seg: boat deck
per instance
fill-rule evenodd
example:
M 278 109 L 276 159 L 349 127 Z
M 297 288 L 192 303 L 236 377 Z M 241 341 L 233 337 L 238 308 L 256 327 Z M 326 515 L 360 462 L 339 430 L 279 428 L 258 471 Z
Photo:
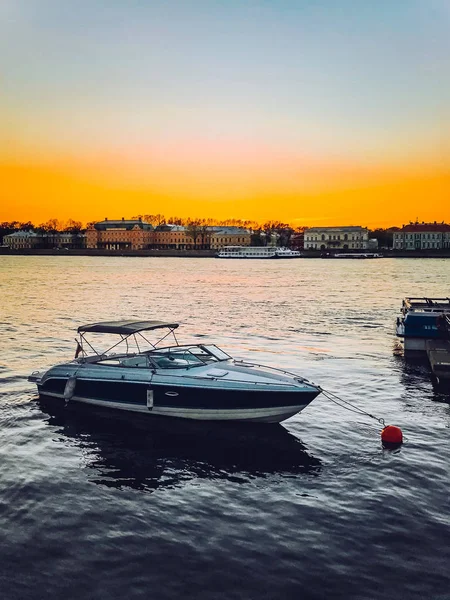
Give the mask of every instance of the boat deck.
M 402 305 L 403 312 L 408 311 L 413 311 L 422 310 L 426 312 L 441 311 L 450 311 L 450 298 L 439 298 L 417 297 L 411 297 L 403 299 L 403 307 Z

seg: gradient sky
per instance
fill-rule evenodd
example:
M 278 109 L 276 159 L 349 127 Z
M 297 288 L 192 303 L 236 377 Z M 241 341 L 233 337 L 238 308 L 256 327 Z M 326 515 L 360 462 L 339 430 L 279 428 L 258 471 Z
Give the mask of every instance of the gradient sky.
M 405 223 L 412 219 L 450 221 L 450 0 L 62 0 L 0 0 L 0 220 L 12 219 L 42 221 L 52 217 L 91 220 L 160 212 L 166 215 L 277 219 L 306 225 L 359 224 L 370 226 Z

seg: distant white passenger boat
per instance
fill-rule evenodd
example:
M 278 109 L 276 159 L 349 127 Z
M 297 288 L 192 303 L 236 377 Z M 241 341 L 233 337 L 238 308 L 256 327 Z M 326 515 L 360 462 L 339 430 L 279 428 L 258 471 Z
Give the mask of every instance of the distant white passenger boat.
M 227 246 L 218 251 L 216 258 L 239 259 L 264 259 L 299 258 L 303 255 L 299 251 L 286 248 L 267 246 L 256 247 L 248 246 Z

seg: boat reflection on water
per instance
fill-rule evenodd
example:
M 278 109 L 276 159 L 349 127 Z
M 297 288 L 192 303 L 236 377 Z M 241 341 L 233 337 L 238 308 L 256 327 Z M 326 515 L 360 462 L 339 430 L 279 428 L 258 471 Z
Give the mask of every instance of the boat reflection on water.
M 279 424 L 255 425 L 236 423 L 210 423 L 160 418 L 146 420 L 144 425 L 134 417 L 105 418 L 105 412 L 83 411 L 66 408 L 62 408 L 50 400 L 38 399 L 42 411 L 50 415 L 49 425 L 59 427 L 58 434 L 82 448 L 86 467 L 93 470 L 88 479 L 95 483 L 115 488 L 130 488 L 147 491 L 152 491 L 162 487 L 174 487 L 195 479 L 207 479 L 228 480 L 238 483 L 245 483 L 255 478 L 277 473 L 282 476 L 297 474 L 318 475 L 321 469 L 321 460 L 309 455 L 301 441 Z
M 397 357 L 394 359 L 399 368 L 401 381 L 404 386 L 407 393 L 412 397 L 416 397 L 418 393 L 426 397 L 431 396 L 432 401 L 450 403 L 450 387 L 449 382 L 445 380 L 437 381 L 432 372 L 426 354 L 422 355 L 417 352 L 417 356 L 413 355 L 406 355 L 403 357 Z

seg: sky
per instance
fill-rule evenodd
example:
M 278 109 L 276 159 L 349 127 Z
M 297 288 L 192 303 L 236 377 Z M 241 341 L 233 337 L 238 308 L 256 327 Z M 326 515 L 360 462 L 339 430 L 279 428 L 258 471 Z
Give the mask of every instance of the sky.
M 156 213 L 181 216 L 267 220 L 275 219 L 299 225 L 350 225 L 377 226 L 400 225 L 412 220 L 450 222 L 450 0 L 157 0 L 0 0 L 0 220 L 30 220 L 37 223 L 53 218 L 87 221 Z

